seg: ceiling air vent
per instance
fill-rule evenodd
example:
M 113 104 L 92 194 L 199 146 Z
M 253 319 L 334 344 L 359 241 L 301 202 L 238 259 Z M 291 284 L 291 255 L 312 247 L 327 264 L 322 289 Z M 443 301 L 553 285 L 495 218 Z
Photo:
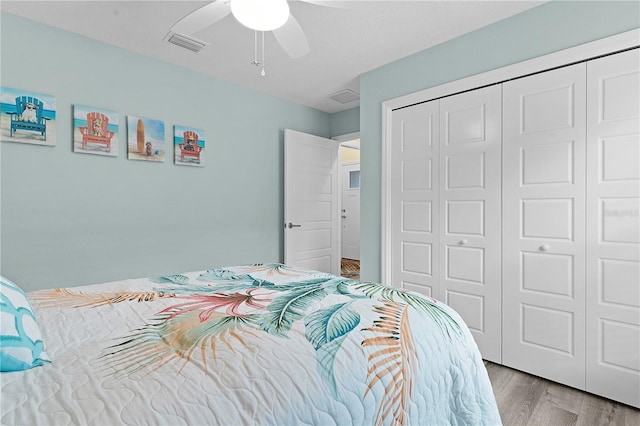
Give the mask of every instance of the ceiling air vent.
M 189 37 L 181 34 L 170 32 L 165 39 L 168 41 L 168 42 L 194 52 L 198 52 L 202 49 L 208 44 L 204 42 L 196 39 L 194 39 Z
M 344 104 L 352 102 L 360 99 L 359 94 L 349 89 L 345 89 L 329 96 L 332 99 L 340 103 Z

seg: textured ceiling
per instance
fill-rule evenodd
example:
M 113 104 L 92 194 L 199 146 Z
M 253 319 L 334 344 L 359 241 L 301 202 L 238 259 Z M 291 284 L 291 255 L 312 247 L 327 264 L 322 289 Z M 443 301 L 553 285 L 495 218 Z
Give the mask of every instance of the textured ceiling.
M 0 10 L 75 33 L 144 55 L 191 69 L 265 93 L 331 113 L 357 106 L 359 101 L 342 104 L 328 97 L 346 88 L 359 93 L 359 76 L 365 72 L 544 3 L 540 1 L 361 1 L 336 2 L 343 8 L 321 6 L 301 1 L 290 1 L 290 9 L 306 33 L 312 53 L 299 59 L 290 59 L 280 47 L 271 33 L 265 33 L 265 62 L 267 75 L 261 78 L 259 69 L 250 64 L 254 54 L 254 32 L 242 26 L 230 15 L 217 23 L 193 35 L 210 44 L 201 51 L 194 53 L 163 41 L 171 26 L 186 15 L 209 2 L 205 1 L 55 1 L 1 0 Z

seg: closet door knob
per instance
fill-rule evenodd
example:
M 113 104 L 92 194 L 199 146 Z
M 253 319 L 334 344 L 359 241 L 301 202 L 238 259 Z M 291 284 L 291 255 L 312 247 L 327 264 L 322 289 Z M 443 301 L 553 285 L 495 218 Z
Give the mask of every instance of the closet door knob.
M 545 252 L 549 250 L 550 248 L 551 247 L 547 244 L 545 244 L 539 247 L 539 249 L 540 251 Z
M 468 240 L 464 239 L 462 240 L 460 240 L 458 244 L 460 245 L 464 245 L 463 246 L 468 244 Z

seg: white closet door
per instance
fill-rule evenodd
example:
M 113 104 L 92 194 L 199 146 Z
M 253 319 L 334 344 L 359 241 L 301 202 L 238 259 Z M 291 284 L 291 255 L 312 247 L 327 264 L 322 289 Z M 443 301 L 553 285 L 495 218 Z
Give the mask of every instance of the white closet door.
M 637 49 L 588 62 L 587 66 L 588 120 L 587 165 L 588 171 L 587 198 L 587 390 L 636 407 L 640 407 L 640 152 L 640 53 Z
M 581 389 L 585 386 L 585 139 L 586 126 L 585 83 L 586 65 L 582 63 L 508 82 L 503 85 L 503 334 L 503 364 Z
M 433 225 L 438 223 L 438 102 L 434 101 L 393 111 L 392 120 L 391 178 L 391 220 L 392 224 L 391 247 L 391 257 L 392 285 L 435 297 L 438 293 L 438 279 L 437 228 Z
M 439 244 L 440 250 L 440 297 L 460 314 L 469 327 L 484 359 L 501 363 L 501 125 L 501 85 L 496 85 L 440 99 L 440 208 Z

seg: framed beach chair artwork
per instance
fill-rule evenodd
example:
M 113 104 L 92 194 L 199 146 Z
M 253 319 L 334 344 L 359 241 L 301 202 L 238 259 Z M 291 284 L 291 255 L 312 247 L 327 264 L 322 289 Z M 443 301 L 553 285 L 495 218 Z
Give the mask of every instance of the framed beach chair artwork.
M 4 142 L 15 142 L 51 146 L 55 146 L 56 140 L 56 101 L 55 96 L 6 87 L 0 87 L 0 140 Z
M 205 142 L 205 134 L 204 130 L 176 125 L 174 127 L 174 164 L 180 165 L 204 167 Z
M 118 156 L 119 136 L 119 116 L 116 112 L 94 107 L 81 105 L 74 105 L 74 113 L 73 152 L 92 154 L 108 156 Z
M 127 116 L 127 122 L 128 156 L 129 160 L 136 160 L 160 162 L 165 162 L 165 125 L 163 121 L 133 116 Z

